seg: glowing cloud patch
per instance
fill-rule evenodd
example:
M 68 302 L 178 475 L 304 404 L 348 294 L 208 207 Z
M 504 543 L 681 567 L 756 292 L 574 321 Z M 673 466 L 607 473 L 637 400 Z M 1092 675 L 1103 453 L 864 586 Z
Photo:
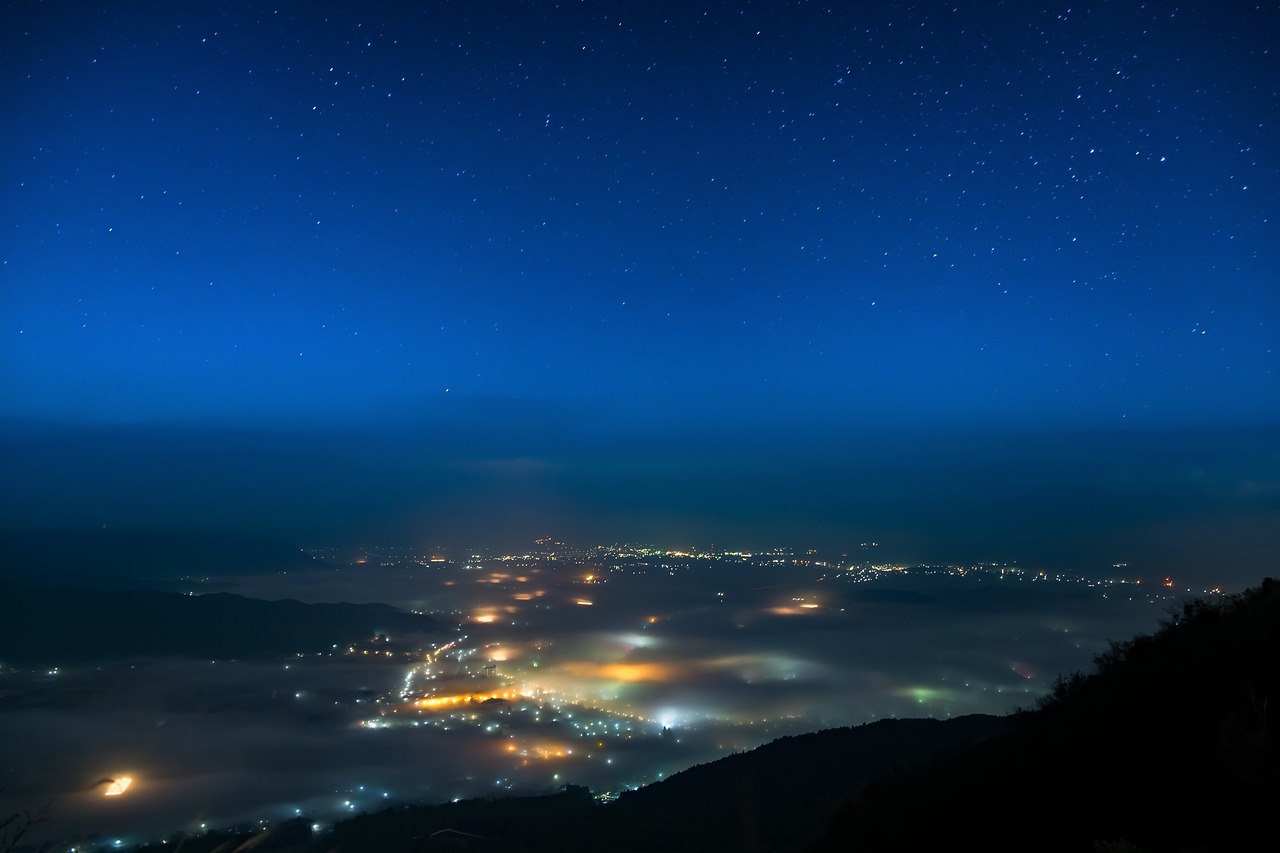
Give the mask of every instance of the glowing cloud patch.
M 945 701 L 953 698 L 953 692 L 944 688 L 934 688 L 926 686 L 912 686 L 899 690 L 893 691 L 895 695 L 914 699 L 918 703 L 923 704 L 935 701 Z
M 674 680 L 680 677 L 682 673 L 680 668 L 672 665 L 659 663 L 619 663 L 599 665 L 583 662 L 566 662 L 560 667 L 573 676 L 595 678 L 623 682 L 658 682 Z

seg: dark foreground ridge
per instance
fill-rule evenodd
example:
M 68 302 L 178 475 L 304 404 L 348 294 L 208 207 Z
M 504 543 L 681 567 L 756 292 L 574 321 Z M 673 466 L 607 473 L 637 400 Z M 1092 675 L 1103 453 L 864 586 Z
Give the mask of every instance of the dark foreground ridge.
M 1038 711 L 1019 715 L 1013 731 L 913 780 L 873 787 L 838 813 L 820 850 L 917 851 L 951 849 L 1073 851 L 1239 851 L 1273 849 L 1280 766 L 1276 737 L 1280 699 L 1280 582 L 1268 579 L 1258 588 L 1214 601 L 1193 601 L 1174 612 L 1155 634 L 1115 643 L 1097 659 L 1094 673 L 1063 676 Z
M 292 821 L 256 835 L 221 832 L 148 848 L 200 853 L 213 850 L 302 851 L 491 851 L 868 850 L 1242 851 L 1272 849 L 1273 810 L 1280 787 L 1275 737 L 1280 665 L 1280 583 L 1269 579 L 1256 589 L 1210 602 L 1191 602 L 1172 615 L 1156 634 L 1114 644 L 1098 658 L 1095 673 L 1064 676 L 1038 709 L 1003 718 L 969 717 L 948 721 L 894 720 L 794 737 L 697 767 L 603 805 L 575 785 L 551 796 L 468 801 L 437 806 L 405 806 L 355 818 L 315 836 L 306 821 Z
M 405 612 L 384 604 L 305 604 L 294 600 L 266 601 L 222 592 L 196 596 L 148 590 L 102 590 L 34 587 L 0 581 L 0 596 L 7 610 L 0 624 L 0 659 L 5 663 L 71 664 L 138 656 L 179 656 L 203 658 L 270 658 L 299 653 L 316 653 L 378 635 L 426 634 L 440 631 L 440 624 L 429 616 Z

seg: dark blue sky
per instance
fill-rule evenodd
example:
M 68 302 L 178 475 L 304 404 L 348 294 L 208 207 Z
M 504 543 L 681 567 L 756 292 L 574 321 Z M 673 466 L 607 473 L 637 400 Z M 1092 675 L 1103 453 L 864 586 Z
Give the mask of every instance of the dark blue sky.
M 192 483 L 213 477 L 229 495 L 268 475 L 279 441 L 319 480 L 352 491 L 366 477 L 368 518 L 421 518 L 460 496 L 557 471 L 558 525 L 598 517 L 713 518 L 757 531 L 780 512 L 812 520 L 819 510 L 776 497 L 781 489 L 812 496 L 815 473 L 852 477 L 851 446 L 870 441 L 862 461 L 889 471 L 943 434 L 1004 447 L 1003 434 L 1060 459 L 1064 447 L 1100 446 L 1098 435 L 1178 432 L 1184 453 L 1217 455 L 1229 429 L 1250 428 L 1247 453 L 1225 467 L 1263 485 L 1264 511 L 1274 511 L 1280 315 L 1280 66 L 1280 11 L 1274 4 L 998 3 L 437 3 L 7 4 L 1 38 L 0 415 L 19 482 L 4 497 L 24 523 L 89 523 L 113 507 L 137 525 L 181 490 L 156 446 L 191 447 Z M 352 519 L 351 507 L 312 491 L 272 501 L 280 518 Z M 100 510 L 29 499 L 41 488 L 101 495 Z M 66 462 L 78 454 L 137 473 L 126 487 Z M 688 476 L 734 471 L 727 494 L 703 494 Z M 885 473 L 939 502 L 951 486 Z M 199 509 L 222 523 L 239 517 L 205 491 Z M 255 457 L 253 476 L 238 481 L 218 459 Z M 739 509 L 754 488 L 776 495 L 748 519 Z M 1089 457 L 1077 467 L 1115 473 L 1114 458 Z M 1030 483 L 1044 456 L 1009 467 Z M 554 504 L 540 487 L 526 513 Z M 1026 437 L 1052 429 L 1056 448 Z M 1104 489 L 1102 473 L 1079 488 Z

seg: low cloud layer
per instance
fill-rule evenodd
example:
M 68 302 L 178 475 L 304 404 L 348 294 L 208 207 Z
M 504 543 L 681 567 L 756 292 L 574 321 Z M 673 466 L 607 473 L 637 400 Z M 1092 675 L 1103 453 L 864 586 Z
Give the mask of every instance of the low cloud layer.
M 1084 667 L 1108 640 L 1153 628 L 1160 609 L 1132 587 L 1106 590 L 1078 584 L 911 575 L 861 584 L 741 567 L 736 588 L 714 571 L 613 578 L 584 586 L 577 572 L 535 579 L 546 591 L 499 621 L 466 624 L 440 671 L 445 679 L 416 686 L 443 695 L 506 688 L 530 697 L 507 703 L 461 703 L 452 715 L 396 706 L 411 664 L 356 655 L 261 662 L 153 659 L 58 671 L 8 672 L 0 716 L 5 735 L 5 808 L 50 801 L 59 836 L 101 832 L 135 841 L 173 830 L 241 821 L 274 821 L 300 813 L 327 820 L 400 802 L 552 789 L 570 781 L 603 790 L 650 781 L 690 765 L 792 733 L 895 716 L 946 716 L 1004 712 L 1032 704 L 1058 673 Z M 456 570 L 454 586 L 435 585 L 459 609 L 481 609 L 517 595 L 481 573 Z M 370 597 L 394 601 L 403 578 L 380 589 L 375 572 L 360 568 Z M 125 796 L 106 798 L 98 781 L 128 774 L 135 781 Z M 236 579 L 242 593 L 275 588 L 277 577 Z M 593 725 L 609 734 L 598 746 L 582 730 Z

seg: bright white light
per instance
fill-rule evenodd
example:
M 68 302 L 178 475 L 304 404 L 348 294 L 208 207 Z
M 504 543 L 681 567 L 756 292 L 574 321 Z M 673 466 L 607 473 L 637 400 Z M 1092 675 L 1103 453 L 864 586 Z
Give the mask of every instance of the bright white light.
M 104 796 L 120 796 L 129 788 L 133 780 L 131 776 L 122 776 L 110 781 Z

